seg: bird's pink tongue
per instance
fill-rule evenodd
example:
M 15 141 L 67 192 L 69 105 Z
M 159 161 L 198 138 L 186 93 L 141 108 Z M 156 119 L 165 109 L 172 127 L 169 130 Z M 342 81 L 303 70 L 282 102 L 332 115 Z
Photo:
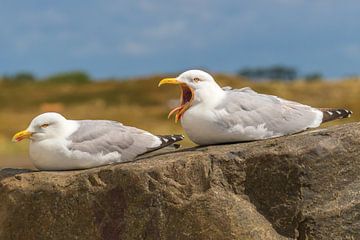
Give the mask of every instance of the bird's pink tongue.
M 179 122 L 178 121 L 182 116 L 186 110 L 190 107 L 194 96 L 193 94 L 193 90 L 185 84 L 182 84 L 180 85 L 181 89 L 180 106 L 177 107 L 172 110 L 171 111 L 168 115 L 168 118 L 170 118 L 172 114 L 176 113 L 175 118 L 175 122 Z

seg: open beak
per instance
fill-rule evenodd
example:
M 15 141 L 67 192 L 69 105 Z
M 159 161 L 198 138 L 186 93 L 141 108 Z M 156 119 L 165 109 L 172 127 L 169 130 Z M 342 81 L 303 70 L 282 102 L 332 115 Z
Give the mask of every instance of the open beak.
M 194 92 L 192 88 L 191 88 L 186 84 L 177 80 L 176 78 L 165 78 L 159 82 L 159 87 L 164 84 L 175 84 L 180 85 L 181 91 L 180 102 L 180 106 L 179 106 L 174 109 L 169 113 L 168 118 L 170 118 L 172 114 L 176 113 L 175 118 L 175 122 L 176 124 L 185 112 L 192 104 L 194 96 Z
M 13 142 L 18 142 L 23 140 L 24 139 L 29 139 L 32 135 L 32 133 L 26 130 L 22 131 L 21 131 L 15 134 L 12 139 Z

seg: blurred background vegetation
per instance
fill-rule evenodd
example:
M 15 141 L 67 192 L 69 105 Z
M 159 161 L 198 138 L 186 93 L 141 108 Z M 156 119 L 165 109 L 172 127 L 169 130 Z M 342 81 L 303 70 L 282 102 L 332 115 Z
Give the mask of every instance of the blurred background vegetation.
M 0 167 L 32 167 L 27 155 L 28 149 L 28 141 L 15 144 L 11 142 L 11 137 L 15 132 L 25 129 L 34 116 L 44 112 L 51 111 L 59 112 L 70 119 L 110 119 L 119 121 L 125 124 L 148 130 L 155 134 L 183 133 L 181 125 L 174 123 L 173 119 L 168 120 L 167 115 L 170 109 L 176 105 L 180 90 L 173 86 L 157 88 L 158 82 L 164 77 L 177 76 L 177 73 L 126 79 L 92 79 L 87 73 L 80 71 L 60 73 L 40 79 L 27 72 L 20 72 L 13 75 L 0 77 Z M 333 122 L 329 124 L 340 124 L 360 120 L 360 78 L 353 77 L 337 81 L 331 81 L 323 80 L 320 73 L 312 73 L 299 76 L 295 68 L 279 66 L 255 68 L 246 68 L 239 71 L 237 75 L 221 74 L 213 74 L 221 86 L 230 86 L 237 88 L 248 86 L 259 92 L 276 95 L 316 107 L 344 107 L 350 109 L 354 112 L 352 118 Z M 183 142 L 183 146 L 193 146 L 187 137 Z

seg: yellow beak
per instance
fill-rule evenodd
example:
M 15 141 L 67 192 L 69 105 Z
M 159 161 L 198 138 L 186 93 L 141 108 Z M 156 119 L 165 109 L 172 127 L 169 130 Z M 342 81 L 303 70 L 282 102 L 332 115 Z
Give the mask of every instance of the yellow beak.
M 13 142 L 18 142 L 24 139 L 27 139 L 31 137 L 32 135 L 32 133 L 26 130 L 22 131 L 21 131 L 15 134 L 12 139 Z
M 175 78 L 167 78 L 163 79 L 159 82 L 158 87 L 159 87 L 164 84 L 181 84 L 183 83 L 179 81 Z

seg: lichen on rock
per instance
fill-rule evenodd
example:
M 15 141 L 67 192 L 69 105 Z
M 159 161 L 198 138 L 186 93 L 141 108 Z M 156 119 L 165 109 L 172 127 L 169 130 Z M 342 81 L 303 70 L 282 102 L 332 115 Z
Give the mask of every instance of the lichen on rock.
M 48 172 L 39 172 L 26 170 L 4 169 L 0 171 L 0 239 L 187 239 L 360 239 L 360 123 L 352 123 L 263 141 L 193 148 L 141 159 L 135 162 L 113 165 L 80 171 Z

